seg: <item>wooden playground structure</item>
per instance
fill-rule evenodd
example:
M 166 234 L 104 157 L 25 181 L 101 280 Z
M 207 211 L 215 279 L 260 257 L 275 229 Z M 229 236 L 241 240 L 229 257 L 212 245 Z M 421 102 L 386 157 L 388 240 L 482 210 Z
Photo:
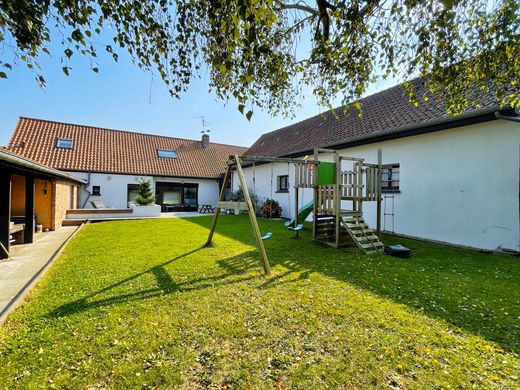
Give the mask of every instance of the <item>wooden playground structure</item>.
M 383 168 L 381 150 L 378 151 L 378 160 L 376 164 L 366 163 L 362 158 L 344 157 L 334 150 L 315 148 L 313 159 L 295 159 L 275 157 L 242 156 L 236 155 L 230 156 L 214 216 L 206 244 L 210 245 L 216 228 L 221 210 L 226 209 L 243 210 L 248 212 L 253 231 L 261 256 L 261 263 L 266 275 L 270 274 L 269 260 L 263 242 L 272 237 L 271 231 L 262 236 L 256 217 L 256 212 L 253 205 L 242 166 L 244 162 L 252 164 L 259 163 L 281 163 L 294 164 L 295 168 L 294 199 L 295 217 L 285 223 L 285 227 L 296 232 L 302 229 L 304 220 L 313 211 L 313 239 L 338 248 L 354 244 L 367 254 L 380 253 L 384 247 L 378 237 L 381 227 L 381 172 Z M 235 169 L 245 198 L 245 202 L 225 201 L 226 189 L 232 177 L 233 169 Z M 377 201 L 377 227 L 375 231 L 369 228 L 363 217 L 363 202 Z M 299 189 L 313 189 L 313 202 L 299 210 L 298 199 Z M 332 154 L 334 162 L 320 161 L 320 153 Z M 342 162 L 350 162 L 350 169 L 342 170 Z M 350 203 L 348 208 L 342 207 Z
M 384 247 L 378 237 L 381 230 L 381 188 L 382 152 L 378 149 L 378 160 L 376 164 L 367 163 L 361 158 L 341 156 L 337 151 L 315 147 L 314 160 L 319 161 L 319 153 L 328 153 L 333 155 L 334 162 L 321 162 L 310 174 L 304 171 L 311 169 L 311 166 L 303 166 L 304 172 L 298 172 L 301 168 L 297 167 L 297 179 L 299 174 L 307 180 L 297 180 L 296 186 L 303 188 L 312 188 L 314 192 L 313 199 L 313 239 L 323 242 L 336 248 L 355 245 L 367 254 L 382 252 Z M 363 202 L 376 202 L 376 230 L 370 229 L 363 217 Z M 347 162 L 351 165 L 350 169 L 343 170 L 343 162 Z

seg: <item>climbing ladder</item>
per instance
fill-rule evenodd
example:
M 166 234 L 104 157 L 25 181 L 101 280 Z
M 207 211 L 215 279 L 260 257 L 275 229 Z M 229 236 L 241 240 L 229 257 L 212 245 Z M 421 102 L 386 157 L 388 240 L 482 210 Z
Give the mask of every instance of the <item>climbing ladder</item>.
M 374 230 L 370 229 L 363 218 L 362 213 L 358 212 L 349 211 L 347 212 L 342 212 L 340 216 L 340 222 L 358 248 L 369 254 L 373 254 L 382 252 L 384 248 L 383 244 L 379 239 Z

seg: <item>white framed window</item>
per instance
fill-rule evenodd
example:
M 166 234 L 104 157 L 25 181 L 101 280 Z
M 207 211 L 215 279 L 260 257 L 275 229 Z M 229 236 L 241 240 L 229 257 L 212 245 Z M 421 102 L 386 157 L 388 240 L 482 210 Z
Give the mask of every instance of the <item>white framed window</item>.
M 175 159 L 179 156 L 177 156 L 177 152 L 173 150 L 157 149 L 157 151 L 158 157 Z
M 400 164 L 389 164 L 387 165 L 383 165 L 381 173 L 381 186 L 382 192 L 400 192 Z
M 56 143 L 56 147 L 58 148 L 65 149 L 73 149 L 74 145 L 74 141 L 72 139 L 62 138 L 58 138 Z

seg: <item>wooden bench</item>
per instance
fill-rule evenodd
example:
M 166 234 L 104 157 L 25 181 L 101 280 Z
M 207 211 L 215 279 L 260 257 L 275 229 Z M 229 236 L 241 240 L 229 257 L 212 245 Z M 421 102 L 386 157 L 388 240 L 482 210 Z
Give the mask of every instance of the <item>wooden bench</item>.
M 13 238 L 9 241 L 12 243 L 23 243 L 23 232 L 25 228 L 25 224 L 15 224 L 10 226 L 9 235 Z

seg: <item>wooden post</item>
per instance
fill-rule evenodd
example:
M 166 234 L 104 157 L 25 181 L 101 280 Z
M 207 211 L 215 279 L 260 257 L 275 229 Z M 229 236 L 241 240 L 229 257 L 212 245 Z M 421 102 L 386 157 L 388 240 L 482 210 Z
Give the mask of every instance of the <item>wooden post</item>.
M 298 224 L 299 223 L 298 218 L 298 199 L 299 191 L 298 187 L 295 186 L 294 188 L 295 194 L 295 213 L 294 222 L 294 226 L 295 228 Z M 296 236 L 294 237 L 299 237 L 299 233 L 300 232 L 296 231 Z
M 382 149 L 378 149 L 378 165 L 376 177 L 376 186 L 377 208 L 377 218 L 376 233 L 379 237 L 381 233 L 381 216 L 382 192 L 381 188 L 382 184 L 381 180 L 382 170 Z
M 314 182 L 312 187 L 313 189 L 313 239 L 316 239 L 317 235 L 317 221 L 318 209 L 319 205 L 318 194 L 319 182 L 318 171 L 319 157 L 319 153 L 318 148 L 314 148 L 314 161 L 317 163 L 314 167 L 315 171 L 314 172 Z
M 265 275 L 270 275 L 270 269 L 269 262 L 262 239 L 259 227 L 257 221 L 255 211 L 250 196 L 239 156 L 237 154 L 235 157 L 237 170 L 238 174 L 242 187 L 245 199 L 249 209 L 249 215 L 251 223 L 253 230 L 261 256 L 262 264 L 264 271 Z
M 228 166 L 223 182 L 219 198 L 219 201 L 224 201 L 225 199 L 226 188 L 229 180 L 231 179 L 232 169 L 232 165 L 228 163 Z M 220 212 L 220 207 L 216 207 L 214 216 L 208 237 L 207 241 L 205 245 L 206 246 L 210 245 L 212 240 L 213 235 L 217 224 Z
M 357 162 L 358 180 L 358 210 L 361 214 L 362 213 L 362 209 L 363 189 L 363 163 L 361 162 Z
M 35 229 L 34 222 L 34 207 L 35 185 L 35 181 L 33 176 L 25 176 L 25 212 L 24 243 L 32 243 Z
M 9 257 L 8 252 L 10 248 L 10 226 L 11 204 L 11 176 L 3 167 L 0 171 L 0 242 L 6 251 L 0 250 L 0 260 Z
M 335 152 L 334 160 L 336 164 L 336 179 L 333 189 L 334 187 L 334 203 L 335 225 L 335 244 L 336 248 L 339 248 L 340 242 L 340 219 L 341 201 L 340 186 L 339 182 L 341 174 L 341 159 L 338 152 Z

